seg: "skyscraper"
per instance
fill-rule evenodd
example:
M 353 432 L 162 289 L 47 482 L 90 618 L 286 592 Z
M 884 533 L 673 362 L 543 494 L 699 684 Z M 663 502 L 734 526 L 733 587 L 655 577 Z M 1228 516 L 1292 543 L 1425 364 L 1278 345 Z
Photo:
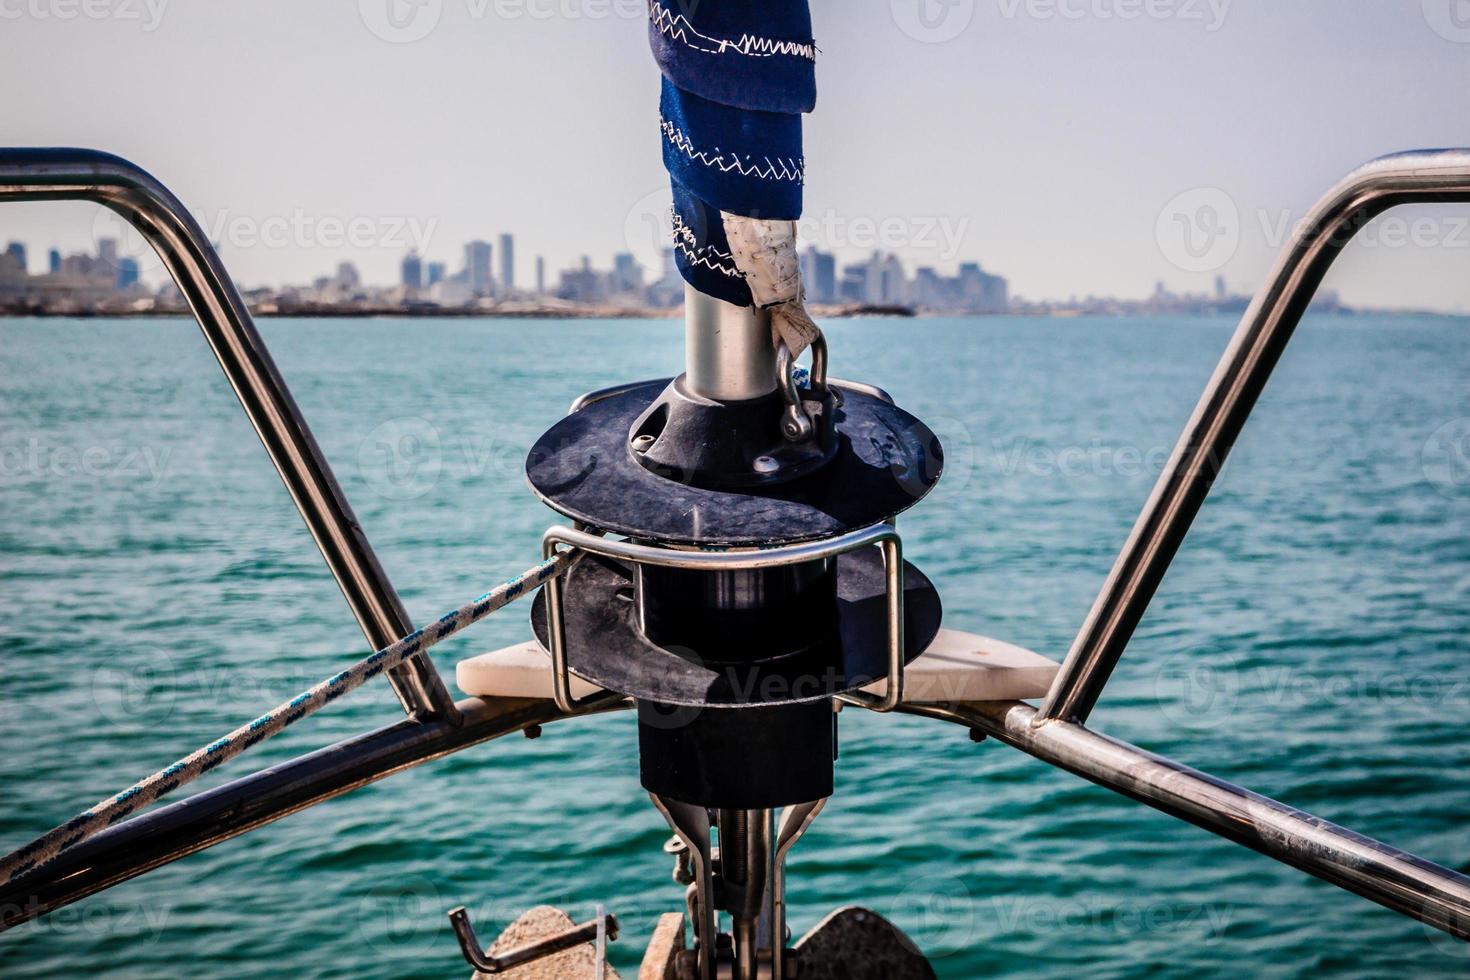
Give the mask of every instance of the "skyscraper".
M 130 257 L 124 257 L 118 261 L 116 280 L 116 285 L 119 290 L 125 290 L 137 284 L 140 278 L 140 269 L 138 261 Z
M 636 292 L 642 288 L 643 282 L 643 269 L 631 253 L 620 253 L 614 256 L 614 268 L 611 284 L 612 292 L 617 293 Z
M 334 280 L 337 286 L 344 291 L 357 289 L 361 284 L 361 277 L 355 265 L 351 261 L 339 263 Z
M 499 287 L 502 292 L 508 293 L 514 289 L 514 243 L 512 234 L 502 234 L 499 239 L 500 255 L 500 278 Z
M 54 275 L 61 272 L 62 264 L 62 256 L 59 249 L 53 248 L 48 252 L 48 272 Z
M 492 287 L 492 246 L 487 242 L 476 240 L 465 245 L 465 281 L 472 294 L 477 296 L 490 294 Z
M 432 287 L 445 279 L 446 275 L 446 265 L 442 262 L 429 262 L 427 268 L 425 286 Z
M 27 252 L 23 243 L 16 241 L 12 241 L 8 245 L 5 253 L 12 261 L 16 270 L 24 275 L 28 270 Z
M 536 291 L 537 295 L 544 295 L 546 291 L 545 288 L 545 262 L 544 257 L 538 256 L 535 264 L 536 274 L 535 272 Z
M 835 256 L 812 247 L 801 254 L 800 261 L 803 282 L 807 298 L 813 303 L 832 303 L 837 301 L 837 282 Z
M 401 270 L 401 285 L 407 289 L 418 290 L 423 288 L 423 263 L 416 251 L 411 251 L 403 260 Z

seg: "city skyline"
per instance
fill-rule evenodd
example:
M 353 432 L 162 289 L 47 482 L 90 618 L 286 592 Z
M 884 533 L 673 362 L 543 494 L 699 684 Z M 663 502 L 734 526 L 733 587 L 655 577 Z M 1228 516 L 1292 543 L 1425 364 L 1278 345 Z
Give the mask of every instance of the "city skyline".
M 877 249 L 952 273 L 959 255 L 987 257 L 1023 296 L 1061 301 L 1074 293 L 1147 298 L 1160 279 L 1175 293 L 1207 293 L 1217 273 L 1249 291 L 1263 283 L 1288 231 L 1327 187 L 1364 161 L 1402 148 L 1464 144 L 1462 95 L 1470 84 L 1470 48 L 1414 4 L 1353 5 L 1350 15 L 1334 0 L 1232 0 L 1218 19 L 1093 17 L 1013 4 L 933 4 L 933 29 L 900 20 L 888 4 L 817 8 L 819 105 L 807 121 L 806 240 L 853 263 Z M 647 248 L 629 237 L 666 191 L 657 126 L 658 73 L 649 60 L 643 11 L 597 17 L 473 17 L 464 5 L 446 4 L 436 30 L 405 44 L 373 34 L 355 4 L 321 6 L 262 0 L 253 5 L 176 5 L 148 32 L 137 25 L 23 18 L 5 22 L 13 56 L 0 63 L 0 78 L 16 93 L 3 114 L 8 141 L 21 145 L 93 145 L 134 159 L 211 217 L 206 228 L 307 218 L 336 225 L 368 220 L 389 235 L 395 221 L 433 225 L 425 260 L 459 264 L 449 245 L 487 237 L 478 229 L 517 228 L 515 278 L 533 283 L 531 256 L 545 256 L 548 277 L 589 255 Z M 1470 310 L 1468 209 L 1444 206 L 1402 215 L 1429 220 L 1351 247 L 1327 283 L 1355 305 Z M 222 235 L 224 263 L 242 284 L 297 282 L 351 260 L 369 281 L 390 281 L 408 247 L 327 249 L 312 235 L 269 246 L 239 244 Z M 76 251 L 94 247 L 96 208 L 46 203 L 5 210 L 0 235 Z M 210 85 L 131 85 L 124 113 L 96 92 L 144 66 L 162 78 L 209 78 Z M 425 97 L 426 92 L 479 94 L 493 110 L 493 123 L 468 110 L 464 98 Z M 898 230 L 897 240 L 854 243 L 853 224 Z M 942 221 L 960 235 L 959 254 L 923 231 Z M 54 73 L 47 52 L 72 51 L 77 69 Z M 138 119 L 190 119 L 190 126 L 139 126 Z M 547 64 L 579 64 L 580 71 L 545 71 Z M 227 35 L 240 41 L 224 50 L 211 39 Z
M 544 256 L 535 256 L 536 288 L 517 287 L 514 266 L 502 260 L 515 251 L 515 234 L 503 232 L 495 245 L 478 238 L 462 246 L 463 267 L 451 274 L 447 262 L 427 261 L 413 249 L 402 257 L 396 284 L 370 283 L 350 260 L 307 283 L 242 289 L 247 302 L 258 315 L 393 315 L 665 315 L 683 306 L 685 287 L 669 248 L 660 250 L 656 270 L 649 270 L 631 251 L 613 254 L 610 269 L 598 268 L 586 254 L 547 285 Z M 1088 294 L 1056 299 L 1011 296 L 1007 278 L 984 270 L 979 262 L 960 262 L 952 276 L 926 265 L 914 268 L 912 277 L 897 254 L 875 250 L 864 261 L 839 264 L 835 255 L 810 246 L 799 253 L 809 304 L 820 317 L 875 311 L 900 314 L 1066 316 L 1242 315 L 1253 297 L 1231 290 L 1224 275 L 1215 275 L 1210 291 L 1176 293 L 1162 281 L 1144 298 Z M 120 253 L 117 239 L 102 238 L 95 253 L 63 256 L 56 247 L 47 251 L 47 271 L 32 275 L 28 271 L 30 250 L 24 242 L 10 241 L 0 256 L 0 313 L 129 315 L 185 312 L 182 297 L 170 282 L 154 288 L 140 279 L 138 261 Z M 1436 313 L 1422 308 L 1360 309 L 1344 303 L 1337 289 L 1323 289 L 1312 303 L 1318 313 Z
M 258 304 L 331 306 L 364 302 L 460 310 L 493 301 L 558 300 L 581 307 L 605 305 L 622 308 L 671 309 L 683 304 L 684 288 L 671 245 L 657 248 L 655 262 L 643 262 L 631 251 L 613 253 L 609 270 L 596 267 L 588 254 L 560 272 L 554 286 L 547 285 L 545 256 L 535 256 L 535 289 L 517 286 L 514 232 L 500 232 L 495 244 L 478 237 L 461 246 L 461 266 L 452 273 L 448 262 L 429 260 L 414 248 L 401 257 L 395 283 L 371 282 L 350 259 L 337 262 L 334 269 L 304 282 L 267 286 L 244 284 L 241 290 Z M 809 245 L 799 253 L 807 297 L 814 307 L 905 308 L 935 312 L 994 314 L 1010 310 L 1007 279 L 984 270 L 978 262 L 959 261 L 952 276 L 932 266 L 917 266 L 912 277 L 896 254 L 875 250 L 860 262 L 839 263 L 836 255 Z M 146 282 L 138 256 L 124 254 L 118 238 L 98 237 L 95 253 L 63 254 L 52 246 L 45 271 L 37 272 L 30 261 L 31 248 L 22 241 L 10 241 L 0 256 L 0 309 L 25 310 L 87 309 L 96 312 L 147 312 L 155 301 L 172 310 L 180 301 L 171 281 Z M 135 244 L 141 254 L 147 248 L 140 241 Z

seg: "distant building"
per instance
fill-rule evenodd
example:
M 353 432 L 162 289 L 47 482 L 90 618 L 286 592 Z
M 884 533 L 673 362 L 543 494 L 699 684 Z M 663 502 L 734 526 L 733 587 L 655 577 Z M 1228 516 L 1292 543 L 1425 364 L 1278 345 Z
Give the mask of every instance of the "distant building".
M 401 284 L 404 288 L 417 291 L 424 287 L 423 263 L 416 251 L 411 251 L 403 260 L 401 268 Z
M 23 274 L 28 274 L 28 263 L 26 247 L 22 242 L 13 241 L 8 244 L 5 254 L 14 268 Z
M 476 296 L 488 295 L 493 291 L 492 266 L 492 246 L 486 241 L 472 241 L 465 246 L 465 282 L 472 294 Z
M 514 240 L 512 234 L 502 234 L 499 239 L 500 253 L 500 286 L 501 290 L 508 293 L 514 289 L 515 280 L 514 271 Z
M 646 293 L 646 300 L 652 307 L 667 308 L 676 307 L 683 303 L 685 298 L 685 289 L 684 280 L 678 270 L 674 255 L 674 249 L 665 247 L 661 253 L 661 275 L 657 281 L 648 286 Z
M 643 287 L 643 269 L 631 253 L 620 253 L 614 256 L 614 265 L 610 287 L 613 294 L 624 294 L 640 292 Z
M 425 285 L 430 288 L 443 281 L 446 277 L 447 268 L 445 263 L 441 262 L 430 262 L 427 266 Z
M 51 248 L 48 254 L 48 273 L 54 275 L 60 273 L 62 264 L 62 256 L 60 251 L 55 248 Z
M 866 264 L 854 264 L 843 267 L 841 280 L 838 285 L 838 298 L 842 301 L 852 303 L 866 303 L 868 291 L 868 268 Z
M 957 278 L 959 282 L 961 301 L 966 312 L 983 313 L 1003 313 L 1009 310 L 1008 281 L 1002 277 L 984 272 L 978 263 L 965 263 L 959 266 Z
M 579 303 L 592 304 L 603 302 L 607 297 L 608 276 L 593 269 L 589 257 L 583 256 L 580 267 L 564 271 L 561 275 L 557 296 L 568 301 Z
M 835 256 L 812 247 L 802 254 L 800 260 L 803 284 L 809 302 L 827 304 L 837 302 L 838 296 Z
M 535 286 L 537 296 L 545 295 L 545 262 L 544 257 L 538 256 L 535 262 Z
M 1217 275 L 1215 278 L 1215 295 L 1217 299 L 1222 299 L 1226 298 L 1228 294 L 1226 281 L 1223 275 Z
M 343 262 L 338 265 L 336 274 L 333 281 L 336 286 L 343 291 L 352 291 L 358 289 L 361 285 L 361 277 L 353 262 Z
M 121 258 L 117 266 L 116 287 L 120 290 L 129 290 L 140 282 L 140 269 L 138 261 L 130 257 Z
M 98 239 L 98 260 L 109 272 L 117 270 L 119 261 L 118 244 L 116 239 L 108 238 Z

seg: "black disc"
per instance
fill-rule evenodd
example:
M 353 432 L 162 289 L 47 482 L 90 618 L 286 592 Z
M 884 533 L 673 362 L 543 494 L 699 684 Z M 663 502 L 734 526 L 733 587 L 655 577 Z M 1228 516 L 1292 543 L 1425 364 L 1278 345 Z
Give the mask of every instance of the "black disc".
M 597 401 L 558 422 L 534 445 L 526 464 L 529 486 L 551 508 L 577 521 L 621 535 L 660 543 L 761 547 L 832 537 L 883 522 L 918 502 L 936 484 L 942 468 L 942 448 L 932 431 L 914 416 L 881 399 L 853 389 L 841 388 L 842 402 L 835 415 L 838 445 L 834 459 L 816 473 L 778 486 L 734 491 L 701 489 L 652 472 L 635 459 L 629 446 L 630 427 L 671 382 L 662 378 Z
M 837 640 L 785 658 L 743 663 L 701 664 L 688 650 L 680 654 L 653 644 L 637 629 L 632 572 L 621 563 L 603 556 L 587 555 L 563 578 L 563 599 L 569 667 L 576 675 L 606 689 L 663 704 L 736 708 L 811 702 L 863 687 L 887 676 L 885 581 L 881 554 L 870 548 L 837 556 Z M 917 567 L 905 562 L 905 648 L 908 661 L 919 655 L 932 641 L 940 626 L 941 606 L 937 591 Z M 544 589 L 534 600 L 531 617 L 533 629 L 544 650 L 549 648 Z

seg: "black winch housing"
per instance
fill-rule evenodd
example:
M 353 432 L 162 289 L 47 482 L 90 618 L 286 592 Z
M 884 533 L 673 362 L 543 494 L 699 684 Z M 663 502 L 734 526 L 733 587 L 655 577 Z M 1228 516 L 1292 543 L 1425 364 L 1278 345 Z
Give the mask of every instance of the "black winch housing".
M 562 611 L 568 667 L 577 676 L 638 701 L 642 784 L 657 795 L 710 808 L 767 808 L 807 802 L 831 796 L 837 740 L 833 698 L 882 680 L 887 675 L 887 609 L 882 555 L 866 548 L 792 564 L 755 568 L 690 570 L 587 554 L 562 579 Z M 792 439 L 792 402 L 779 390 L 761 398 L 721 401 L 694 393 L 683 375 L 629 386 L 587 402 L 537 440 L 526 465 L 530 486 L 550 507 L 591 529 L 666 549 L 726 550 L 766 549 L 831 539 L 890 521 L 934 487 L 942 468 L 942 448 L 930 429 L 874 389 L 815 383 L 792 389 L 811 423 L 803 439 Z M 938 593 L 917 567 L 903 565 L 905 654 L 911 660 L 933 640 L 942 618 Z M 538 595 L 531 614 L 537 638 L 549 649 L 548 602 Z

